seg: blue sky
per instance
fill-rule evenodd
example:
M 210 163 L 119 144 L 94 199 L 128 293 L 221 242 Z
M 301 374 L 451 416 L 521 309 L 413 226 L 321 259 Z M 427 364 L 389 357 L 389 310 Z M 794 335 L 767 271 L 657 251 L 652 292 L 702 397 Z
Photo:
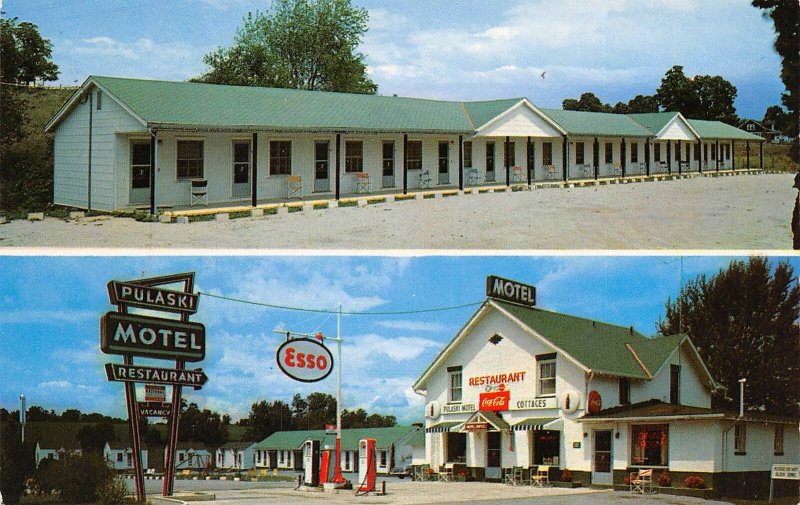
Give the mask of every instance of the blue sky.
M 106 382 L 102 364 L 122 359 L 99 352 L 99 318 L 111 309 L 105 283 L 186 271 L 197 271 L 196 291 L 289 306 L 331 309 L 341 302 L 345 311 L 391 311 L 461 305 L 485 300 L 485 276 L 493 274 L 536 285 L 539 307 L 628 326 L 651 336 L 667 299 L 679 293 L 681 262 L 677 256 L 608 257 L 464 256 L 393 257 L 389 256 L 237 257 L 72 257 L 0 256 L 0 406 L 16 410 L 20 393 L 24 393 L 32 404 L 59 411 L 69 407 L 124 417 L 124 397 L 121 384 Z M 265 308 L 201 296 L 198 313 L 191 319 L 207 325 L 207 356 L 200 364 L 210 378 L 204 390 L 187 392 L 188 400 L 237 418 L 246 415 L 252 403 L 261 399 L 290 401 L 294 393 L 306 394 L 317 391 L 335 394 L 335 374 L 316 384 L 297 383 L 283 376 L 275 364 L 275 352 L 283 337 L 273 333 L 274 328 L 336 335 L 335 317 Z M 401 316 L 344 316 L 342 322 L 344 407 L 396 415 L 402 423 L 421 419 L 423 400 L 411 391 L 411 384 L 474 312 L 475 306 L 451 311 Z M 713 274 L 729 264 L 729 257 L 693 256 L 682 261 L 685 280 L 702 273 Z M 800 272 L 800 257 L 790 259 L 795 270 Z M 167 361 L 149 361 L 151 365 L 169 366 Z
M 721 75 L 738 87 L 737 110 L 740 116 L 760 118 L 768 106 L 781 103 L 780 59 L 773 49 L 774 34 L 772 22 L 746 0 L 512 0 L 503 2 L 424 0 L 393 2 L 374 0 L 353 0 L 353 4 L 369 10 L 371 26 L 359 50 L 365 54 L 369 71 L 381 94 L 467 100 L 525 96 L 541 107 L 560 107 L 562 100 L 591 89 L 605 102 L 626 101 L 638 94 L 653 94 L 666 70 L 676 64 L 683 65 L 687 74 Z M 81 0 L 7 0 L 1 4 L 4 14 L 36 23 L 43 35 L 54 43 L 53 57 L 61 70 L 60 84 L 80 83 L 90 74 L 181 80 L 204 73 L 202 56 L 220 46 L 229 46 L 246 12 L 268 9 L 268 0 Z

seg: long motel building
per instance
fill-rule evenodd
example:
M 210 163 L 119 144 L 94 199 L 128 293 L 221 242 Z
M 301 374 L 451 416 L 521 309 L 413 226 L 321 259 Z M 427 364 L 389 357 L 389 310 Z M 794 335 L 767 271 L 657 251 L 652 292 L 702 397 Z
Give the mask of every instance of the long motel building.
M 708 172 L 732 171 L 763 167 L 763 138 L 720 122 L 689 119 L 675 112 L 630 115 L 542 109 L 524 97 L 483 101 L 447 101 L 385 96 L 90 76 L 44 127 L 54 137 L 54 204 L 108 211 L 144 208 L 152 211 L 196 205 L 257 205 L 295 198 L 329 200 L 361 194 L 404 194 L 410 191 L 448 190 L 495 185 L 522 185 Z M 737 166 L 733 154 L 736 144 L 747 145 L 745 166 Z
M 653 468 L 656 480 L 665 469 L 672 476 L 672 485 L 682 487 L 686 476 L 699 476 L 716 495 L 768 495 L 771 465 L 800 463 L 798 420 L 747 412 L 743 416 L 711 407 L 711 394 L 719 387 L 688 335 L 646 337 L 633 329 L 538 308 L 523 293 L 534 288 L 491 276 L 487 281 L 487 299 L 414 383 L 413 389 L 425 398 L 425 439 L 426 463 L 434 471 L 447 469 L 477 480 L 500 480 L 514 467 L 549 467 L 550 480 L 558 480 L 566 468 L 574 481 L 586 485 L 621 486 L 631 471 Z

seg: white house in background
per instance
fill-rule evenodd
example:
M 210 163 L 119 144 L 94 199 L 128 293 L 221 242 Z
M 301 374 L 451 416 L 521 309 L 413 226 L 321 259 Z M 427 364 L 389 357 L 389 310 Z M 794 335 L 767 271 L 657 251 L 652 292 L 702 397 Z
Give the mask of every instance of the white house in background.
M 567 468 L 572 474 L 572 480 L 595 485 L 621 485 L 629 472 L 648 467 L 671 473 L 673 485 L 680 486 L 688 475 L 700 476 L 715 493 L 729 496 L 767 493 L 771 465 L 800 462 L 798 420 L 752 413 L 743 416 L 711 408 L 711 392 L 717 385 L 688 336 L 680 335 L 647 338 L 632 329 L 501 300 L 489 297 L 412 386 L 426 401 L 426 462 L 435 468 L 450 463 L 479 480 L 501 479 L 511 467 L 549 466 L 552 480 Z
M 213 462 L 211 453 L 202 442 L 178 442 L 175 455 L 175 470 L 198 470 L 207 468 L 211 466 Z M 165 455 L 165 466 L 166 464 L 166 453 Z
M 255 449 L 256 443 L 244 441 L 242 442 L 228 442 L 216 450 L 216 467 L 222 469 L 228 469 L 247 470 L 255 467 L 256 462 L 255 457 L 256 453 Z
M 81 449 L 78 442 L 61 442 L 51 443 L 44 441 L 37 441 L 35 449 L 35 459 L 37 467 L 44 459 L 58 460 L 61 455 L 68 454 L 81 454 Z
M 127 442 L 106 442 L 103 452 L 104 457 L 109 465 L 116 470 L 133 470 L 133 451 Z M 148 450 L 144 447 L 141 451 L 141 460 L 142 468 L 148 468 Z
M 384 193 L 388 194 L 430 189 L 463 189 L 468 186 L 527 184 L 534 182 L 645 176 L 665 171 L 681 172 L 744 168 L 734 166 L 731 154 L 734 141 L 764 143 L 761 137 L 718 122 L 695 122 L 674 113 L 629 115 L 540 109 L 525 98 L 467 102 L 339 93 L 90 76 L 47 124 L 44 131 L 54 134 L 54 204 L 108 211 L 144 207 L 155 213 L 158 208 L 189 206 L 198 195 L 198 203 L 252 206 L 290 198 L 338 199 L 343 195 Z

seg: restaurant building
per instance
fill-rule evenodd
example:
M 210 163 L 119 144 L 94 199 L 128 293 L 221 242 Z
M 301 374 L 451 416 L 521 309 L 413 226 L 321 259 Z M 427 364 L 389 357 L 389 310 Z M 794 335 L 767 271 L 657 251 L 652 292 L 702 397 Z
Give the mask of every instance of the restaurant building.
M 425 397 L 426 459 L 433 470 L 449 463 L 478 480 L 500 480 L 512 467 L 550 466 L 550 480 L 558 480 L 566 468 L 574 481 L 588 485 L 621 486 L 631 471 L 653 467 L 656 477 L 667 470 L 671 486 L 682 487 L 686 476 L 703 477 L 706 487 L 721 495 L 765 495 L 769 486 L 769 472 L 773 464 L 796 464 L 800 459 L 798 420 L 747 412 L 742 416 L 710 407 L 712 392 L 718 387 L 689 337 L 682 335 L 646 337 L 633 329 L 546 310 L 535 307 L 532 287 L 492 277 L 487 280 L 487 299 L 414 383 L 414 390 Z

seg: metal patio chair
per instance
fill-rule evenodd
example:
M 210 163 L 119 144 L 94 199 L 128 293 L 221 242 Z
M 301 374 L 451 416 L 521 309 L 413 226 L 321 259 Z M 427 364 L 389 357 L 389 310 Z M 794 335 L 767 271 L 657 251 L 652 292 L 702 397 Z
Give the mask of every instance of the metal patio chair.
M 545 167 L 547 174 L 547 178 L 551 180 L 555 180 L 557 178 L 557 174 L 555 165 L 549 164 L 551 165 L 545 165 Z
M 430 188 L 431 186 L 432 180 L 429 169 L 424 171 L 419 174 L 419 188 Z
M 590 164 L 584 164 L 583 167 L 583 176 L 586 178 L 592 178 L 594 174 L 594 167 Z
M 477 169 L 475 168 L 469 168 L 467 171 L 467 184 L 471 186 L 477 185 L 479 181 L 479 174 Z
M 288 191 L 287 198 L 302 198 L 302 177 L 299 175 L 289 175 L 287 181 L 288 187 Z
M 191 182 L 191 194 L 190 207 L 194 206 L 195 204 L 208 206 L 208 194 L 207 196 L 208 181 L 204 179 L 193 179 Z
M 629 476 L 629 489 L 631 493 L 646 494 L 651 494 L 655 492 L 653 486 L 652 478 L 653 474 L 653 469 L 641 469 L 636 472 L 632 472 Z
M 370 193 L 370 186 L 369 173 L 365 172 L 356 172 L 356 193 Z
M 523 171 L 521 166 L 513 166 L 512 169 L 512 182 L 516 183 L 520 183 L 524 182 L 523 175 Z
M 541 487 L 549 486 L 549 474 L 550 466 L 539 465 L 535 472 L 531 471 L 531 484 Z

